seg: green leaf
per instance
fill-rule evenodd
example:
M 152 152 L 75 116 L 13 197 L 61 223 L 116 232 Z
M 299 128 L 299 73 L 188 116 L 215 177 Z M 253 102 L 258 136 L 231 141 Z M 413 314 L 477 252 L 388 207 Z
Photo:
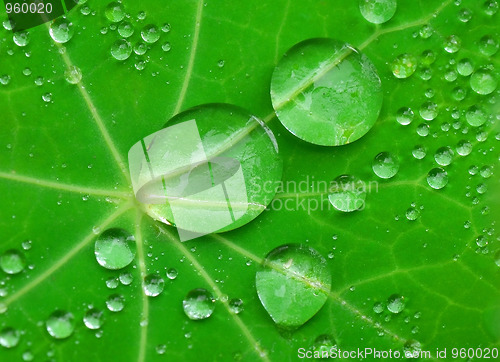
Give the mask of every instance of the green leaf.
M 0 360 L 112 360 L 296 360 L 304 350 L 375 348 L 380 351 L 430 351 L 436 360 L 436 349 L 467 348 L 500 348 L 499 198 L 498 167 L 499 112 L 498 69 L 498 1 L 459 0 L 399 1 L 394 16 L 382 24 L 371 24 L 361 14 L 358 1 L 249 1 L 240 3 L 216 1 L 124 1 L 121 9 L 91 0 L 83 1 L 52 26 L 44 24 L 15 35 L 9 30 L 0 29 L 0 100 L 2 115 L 0 138 L 0 222 L 1 252 L 0 309 Z M 175 228 L 153 220 L 134 198 L 126 159 L 130 147 L 163 127 L 168 120 L 186 109 L 206 103 L 226 103 L 238 106 L 266 122 L 276 136 L 283 165 L 283 181 L 268 209 L 244 226 L 180 243 Z M 352 45 L 372 62 L 381 80 L 383 95 L 382 109 L 373 127 L 362 138 L 344 146 L 322 147 L 302 141 L 286 130 L 275 116 L 270 97 L 271 76 L 279 60 L 292 46 L 307 39 L 327 37 Z M 324 306 L 303 325 L 292 331 L 279 329 L 258 298 L 255 282 L 260 265 L 272 249 L 288 244 L 304 244 L 326 258 L 332 286 Z M 105 269 L 95 259 L 96 236 L 111 228 L 123 229 L 134 236 L 137 252 L 131 264 L 119 270 Z M 346 214 L 329 203 L 330 182 L 343 174 L 364 182 L 365 203 Z M 215 300 L 213 314 L 202 320 L 191 320 L 184 311 L 183 301 L 194 289 L 205 289 Z M 379 178 L 372 168 L 381 152 L 392 154 L 399 162 L 399 171 L 391 178 Z M 394 60 L 415 58 L 419 65 L 406 79 L 393 75 Z M 406 71 L 414 65 L 403 62 L 398 69 Z

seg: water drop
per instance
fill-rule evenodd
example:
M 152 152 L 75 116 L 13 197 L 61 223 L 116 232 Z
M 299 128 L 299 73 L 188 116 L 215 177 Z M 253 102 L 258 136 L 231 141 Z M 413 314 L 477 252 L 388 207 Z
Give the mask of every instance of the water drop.
M 385 305 L 381 302 L 375 302 L 373 306 L 373 311 L 377 314 L 382 314 L 385 309 Z
M 486 165 L 482 167 L 479 172 L 482 177 L 484 178 L 488 178 L 492 176 L 493 174 L 493 168 L 490 166 Z
M 445 51 L 449 53 L 454 53 L 458 51 L 460 49 L 461 45 L 461 41 L 459 37 L 455 35 L 451 35 L 445 40 L 444 47 Z
M 398 122 L 402 125 L 409 125 L 412 121 L 414 117 L 414 113 L 412 109 L 408 107 L 401 107 L 397 112 L 396 118 Z
M 191 290 L 186 296 L 183 301 L 183 309 L 186 315 L 192 320 L 198 320 L 205 319 L 211 316 L 215 308 L 215 301 L 211 294 L 205 289 L 200 288 Z
M 392 18 L 396 11 L 397 4 L 396 0 L 359 0 L 359 8 L 362 15 L 365 19 L 371 23 L 377 24 L 381 24 L 387 22 Z
M 456 149 L 457 153 L 461 156 L 466 156 L 470 154 L 472 150 L 472 145 L 469 141 L 465 140 L 462 140 L 458 142 Z
M 164 280 L 156 274 L 151 274 L 147 276 L 146 276 L 144 280 L 144 292 L 147 296 L 154 297 L 158 296 L 163 291 L 164 287 Z
M 499 6 L 497 1 L 495 0 L 488 0 L 484 2 L 483 8 L 484 12 L 488 15 L 491 16 L 495 14 L 498 10 Z
M 74 31 L 72 23 L 68 22 L 65 18 L 58 18 L 52 22 L 49 29 L 49 33 L 51 37 L 55 42 L 60 43 L 65 43 L 69 41 L 73 37 Z
M 334 339 L 331 335 L 327 334 L 322 334 L 317 337 L 314 341 L 312 348 L 314 352 L 314 356 L 319 355 L 320 358 L 328 358 L 332 352 L 332 351 L 337 350 L 337 345 Z
M 403 348 L 404 356 L 409 359 L 412 358 L 418 359 L 421 355 L 421 343 L 415 340 L 407 340 L 404 345 Z
M 455 87 L 452 91 L 452 97 L 457 101 L 461 101 L 466 98 L 467 92 L 467 91 L 463 88 L 459 86 L 457 87 Z
M 411 207 L 407 209 L 405 214 L 407 219 L 410 221 L 414 221 L 419 218 L 420 212 L 417 208 L 413 207 Z
M 22 248 L 25 250 L 30 250 L 32 246 L 32 241 L 30 240 L 26 240 L 22 242 Z
M 106 6 L 105 13 L 106 18 L 110 21 L 114 23 L 119 22 L 125 17 L 125 12 L 121 4 L 117 2 L 111 2 Z
M 420 37 L 424 39 L 427 39 L 431 37 L 434 31 L 433 31 L 432 27 L 428 24 L 425 24 L 420 28 L 419 33 Z
M 116 294 L 112 294 L 114 295 L 109 296 L 107 300 L 106 301 L 106 305 L 109 310 L 113 312 L 118 312 L 124 309 L 124 298 L 122 295 Z
M 134 31 L 134 27 L 133 26 L 130 22 L 126 21 L 122 21 L 118 26 L 117 30 L 119 35 L 123 38 L 127 38 L 133 35 Z
M 413 148 L 412 153 L 413 157 L 420 160 L 421 159 L 423 159 L 426 155 L 426 149 L 421 145 L 417 145 Z
M 424 65 L 428 66 L 435 62 L 436 58 L 436 57 L 435 53 L 431 50 L 426 50 L 424 51 L 423 51 L 420 57 L 420 63 Z
M 28 351 L 23 352 L 22 357 L 23 361 L 32 361 L 34 359 L 34 355 L 31 351 L 27 350 Z
M 146 65 L 146 61 L 143 61 L 145 60 L 139 58 L 134 65 L 135 68 L 139 71 L 140 71 L 144 70 Z
M 81 69 L 75 66 L 69 66 L 67 70 L 65 71 L 64 75 L 67 82 L 71 84 L 76 84 L 80 82 L 82 78 L 82 74 Z
M 351 175 L 341 175 L 331 182 L 330 192 L 332 192 L 328 197 L 329 201 L 337 210 L 345 212 L 350 212 L 362 209 L 365 207 L 366 191 L 365 183 L 361 180 Z
M 49 317 L 46 322 L 46 330 L 53 338 L 58 339 L 64 339 L 69 337 L 73 333 L 74 329 L 74 319 L 73 315 L 69 312 L 60 310 L 55 310 Z
M 241 299 L 237 298 L 234 298 L 230 300 L 228 304 L 229 308 L 232 312 L 236 314 L 240 314 L 244 309 L 243 306 L 243 302 Z
M 131 263 L 135 257 L 136 251 L 135 239 L 132 235 L 123 229 L 113 228 L 105 231 L 99 235 L 95 243 L 95 255 L 97 260 L 100 265 L 108 269 L 120 269 L 125 267 Z
M 128 273 L 121 273 L 119 277 L 119 281 L 120 281 L 122 285 L 129 285 L 132 283 L 133 279 L 133 278 L 132 274 Z
M 399 169 L 399 161 L 395 156 L 388 152 L 382 152 L 375 156 L 372 164 L 372 168 L 375 174 L 380 178 L 387 179 L 391 178 L 396 175 Z
M 470 85 L 473 90 L 477 93 L 482 95 L 486 95 L 492 93 L 496 88 L 498 83 L 496 78 L 488 68 L 481 68 L 472 74 L 470 81 Z
M 83 318 L 83 321 L 86 327 L 93 330 L 98 329 L 102 326 L 103 322 L 103 313 L 102 311 L 95 308 L 93 308 L 88 310 L 85 314 Z
M 398 78 L 407 78 L 411 76 L 415 71 L 417 67 L 417 58 L 411 54 L 406 53 L 400 55 L 393 60 L 391 64 L 391 67 L 393 75 Z
M 423 123 L 418 126 L 416 131 L 419 136 L 424 137 L 428 136 L 429 132 L 429 125 L 424 123 Z
M 471 60 L 467 58 L 465 58 L 458 61 L 457 66 L 457 70 L 459 74 L 463 76 L 467 76 L 471 75 L 474 69 L 474 66 Z
M 119 283 L 118 279 L 116 277 L 112 277 L 106 280 L 106 286 L 111 289 L 116 289 L 118 287 Z
M 29 33 L 25 31 L 20 32 L 14 33 L 13 38 L 14 43 L 18 46 L 20 47 L 24 47 L 29 44 L 30 38 Z
M 489 35 L 484 35 L 479 41 L 479 49 L 481 53 L 488 57 L 490 57 L 497 53 L 498 49 L 499 49 L 499 45 L 498 41 L 493 38 L 493 37 Z
M 432 168 L 434 169 L 430 170 L 427 176 L 427 182 L 429 186 L 435 189 L 441 189 L 447 185 L 448 181 L 448 175 L 446 171 L 444 169 L 440 168 Z
M 496 255 L 495 253 L 495 263 L 499 268 L 500 266 L 500 251 L 497 251 Z
M 470 9 L 464 8 L 459 11 L 458 16 L 459 20 L 465 23 L 467 23 L 472 17 L 472 13 Z
M 20 334 L 19 331 L 11 327 L 4 327 L 0 332 L 0 345 L 6 348 L 12 348 L 16 346 L 19 342 L 20 338 Z
M 164 23 L 161 29 L 161 30 L 166 33 L 170 32 L 171 28 L 171 25 L 168 23 Z
M 437 104 L 430 101 L 423 103 L 420 108 L 419 111 L 420 116 L 425 120 L 429 120 L 427 121 L 433 120 L 437 117 L 438 113 L 438 108 Z
M 451 148 L 447 146 L 446 147 L 442 147 L 436 150 L 436 152 L 434 156 L 434 158 L 437 163 L 442 166 L 446 166 L 450 164 L 453 158 L 453 154 L 454 154 Z
M 465 117 L 470 126 L 477 127 L 483 125 L 487 120 L 487 116 L 485 112 L 479 107 L 475 105 L 472 105 L 467 111 L 465 115 Z
M 405 305 L 403 296 L 397 294 L 393 294 L 388 298 L 387 305 L 387 309 L 392 313 L 396 314 L 401 313 L 404 309 Z
M 468 170 L 469 174 L 473 176 L 477 174 L 479 170 L 479 168 L 475 165 L 471 165 L 473 166 L 470 166 Z
M 453 82 L 457 79 L 458 75 L 456 71 L 453 69 L 451 69 L 445 73 L 444 78 L 445 80 L 449 82 Z
M 150 24 L 144 27 L 141 31 L 141 36 L 143 40 L 147 43 L 155 43 L 160 37 L 160 32 L 158 28 L 154 25 Z
M 134 45 L 134 53 L 138 55 L 143 55 L 147 52 L 148 48 L 147 44 L 143 42 L 139 42 Z
M 166 52 L 169 52 L 171 50 L 171 46 L 170 42 L 165 42 L 162 46 L 162 50 Z
M 0 267 L 5 273 L 10 274 L 15 274 L 19 273 L 23 271 L 26 265 L 26 260 L 24 255 L 19 250 L 11 249 L 4 252 L 0 257 Z
M 224 60 L 220 60 L 217 62 L 217 66 L 220 68 L 223 68 L 225 64 L 225 61 Z
M 52 93 L 48 92 L 42 95 L 42 100 L 47 103 L 51 102 L 52 100 Z
M 166 350 L 166 348 L 167 348 L 165 344 L 160 344 L 155 347 L 155 349 L 157 354 L 161 355 L 165 354 Z
M 168 269 L 166 274 L 169 279 L 172 280 L 176 279 L 178 275 L 178 273 L 176 269 L 172 268 Z
M 271 85 L 271 97 L 273 106 L 280 121 L 291 133 L 305 141 L 324 146 L 342 145 L 355 141 L 367 133 L 378 117 L 382 102 L 382 93 L 380 79 L 374 66 L 366 56 L 347 44 L 336 40 L 323 38 L 306 40 L 292 47 L 280 60 L 273 73 Z
M 139 13 L 138 11 L 137 18 L 139 20 L 145 20 L 146 18 L 146 12 L 144 11 L 140 11 Z
M 111 55 L 117 60 L 125 60 L 129 58 L 132 52 L 132 47 L 130 43 L 126 40 L 124 39 L 120 39 L 113 43 L 111 47 Z
M 273 320 L 279 325 L 285 327 L 297 327 L 303 324 L 315 315 L 322 307 L 327 300 L 331 285 L 331 275 L 325 258 L 315 250 L 305 245 L 289 244 L 274 248 L 266 257 L 261 267 L 256 273 L 256 286 L 259 299 Z

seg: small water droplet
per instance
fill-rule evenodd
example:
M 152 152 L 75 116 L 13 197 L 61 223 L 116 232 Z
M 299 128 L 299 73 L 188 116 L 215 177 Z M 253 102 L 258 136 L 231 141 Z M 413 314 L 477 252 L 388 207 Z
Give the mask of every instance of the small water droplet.
M 429 24 L 425 24 L 420 28 L 419 33 L 419 34 L 423 39 L 427 39 L 431 37 L 434 31 L 430 25 Z
M 158 28 L 154 25 L 150 24 L 144 27 L 141 31 L 141 36 L 143 40 L 147 43 L 155 43 L 160 37 L 160 32 Z
M 471 108 L 470 106 L 465 115 L 465 117 L 470 126 L 477 127 L 483 125 L 487 120 L 487 116 L 485 112 L 479 107 L 475 105 L 471 106 Z
M 117 2 L 111 2 L 106 6 L 105 13 L 106 18 L 110 21 L 114 23 L 119 22 L 125 17 L 125 12 L 121 4 Z
M 234 298 L 230 300 L 228 304 L 229 308 L 232 312 L 236 314 L 240 314 L 244 309 L 243 306 L 243 302 L 241 299 L 237 298 Z
M 479 49 L 481 53 L 488 57 L 490 57 L 497 53 L 498 49 L 499 49 L 499 45 L 498 41 L 491 36 L 489 35 L 484 35 L 479 41 Z
M 71 66 L 65 71 L 64 75 L 67 82 L 71 84 L 76 84 L 80 82 L 82 78 L 82 73 L 80 69 L 76 66 Z
M 352 212 L 358 210 L 363 209 L 365 205 L 366 193 L 366 187 L 364 182 L 352 175 L 341 175 L 331 182 L 330 193 L 328 199 L 335 209 L 345 212 Z
M 397 4 L 396 0 L 359 0 L 359 8 L 362 15 L 368 22 L 375 24 L 381 24 L 386 22 L 390 20 L 396 12 Z
M 409 125 L 412 121 L 414 118 L 414 113 L 412 109 L 408 107 L 401 107 L 397 112 L 396 118 L 398 122 L 402 125 Z
M 14 43 L 18 46 L 20 47 L 24 47 L 29 44 L 30 38 L 29 33 L 25 31 L 20 32 L 14 33 L 13 38 Z
M 161 355 L 165 354 L 166 350 L 166 348 L 167 348 L 165 344 L 160 344 L 155 347 L 155 349 L 157 354 Z
M 421 145 L 417 145 L 413 148 L 412 153 L 413 157 L 417 159 L 423 159 L 426 155 L 426 148 Z
M 419 341 L 413 340 L 410 339 L 405 342 L 403 349 L 404 354 L 405 358 L 413 358 L 417 359 L 420 358 L 421 354 L 421 345 Z
M 163 278 L 162 278 L 156 274 L 151 274 L 147 276 L 146 276 L 144 280 L 144 292 L 147 296 L 154 297 L 155 297 L 162 293 L 162 292 L 164 288 L 164 282 Z
M 111 47 L 111 55 L 117 60 L 125 60 L 129 58 L 132 52 L 132 47 L 130 43 L 126 40 L 124 39 L 118 39 Z
M 93 308 L 88 310 L 85 314 L 83 318 L 83 321 L 86 327 L 93 330 L 98 329 L 102 326 L 103 322 L 103 313 L 102 311 L 95 308 Z
M 470 78 L 470 85 L 472 89 L 477 93 L 482 95 L 486 95 L 492 93 L 496 88 L 498 84 L 497 80 L 489 69 L 483 67 L 474 72 Z
M 133 279 L 133 278 L 132 274 L 128 273 L 121 273 L 119 277 L 119 281 L 120 281 L 122 285 L 129 285 L 132 283 Z
M 462 140 L 458 142 L 456 149 L 457 153 L 461 156 L 466 156 L 470 154 L 472 150 L 473 146 L 472 145 L 469 141 L 465 140 Z
M 73 37 L 74 31 L 72 23 L 61 17 L 52 22 L 49 29 L 49 33 L 51 37 L 55 42 L 60 43 L 65 43 L 69 41 Z
M 162 50 L 166 52 L 169 52 L 171 50 L 171 46 L 170 42 L 165 42 L 162 46 Z
M 183 309 L 186 315 L 192 320 L 198 320 L 205 319 L 211 316 L 215 308 L 215 301 L 211 294 L 205 289 L 198 288 L 190 291 L 186 296 L 183 301 Z
M 52 93 L 48 92 L 49 93 L 44 93 L 42 96 L 42 100 L 47 103 L 48 103 L 52 101 Z
M 472 12 L 471 10 L 467 8 L 462 8 L 458 13 L 458 19 L 463 22 L 466 23 L 472 18 Z
M 134 53 L 138 55 L 143 55 L 147 52 L 148 48 L 147 44 L 141 41 L 134 45 Z
M 411 76 L 415 71 L 417 67 L 417 58 L 411 54 L 406 53 L 400 55 L 393 60 L 391 64 L 391 67 L 393 75 L 398 78 L 407 78 Z
M 404 310 L 405 306 L 404 297 L 395 293 L 388 298 L 387 305 L 387 309 L 392 313 L 396 314 L 400 313 Z
M 28 351 L 23 352 L 22 357 L 23 361 L 27 361 L 25 362 L 32 361 L 34 359 L 34 355 L 31 351 L 27 350 Z
M 419 110 L 419 113 L 422 118 L 429 121 L 433 120 L 437 117 L 438 113 L 438 108 L 437 104 L 430 101 L 429 101 L 422 104 Z
M 429 132 L 429 125 L 425 123 L 423 123 L 418 126 L 416 131 L 419 136 L 424 137 L 428 136 Z
M 471 60 L 467 58 L 464 58 L 457 62 L 457 70 L 459 74 L 463 76 L 467 76 L 471 75 L 474 70 L 474 66 Z
M 124 309 L 124 298 L 122 295 L 116 294 L 112 294 L 114 295 L 109 296 L 107 300 L 106 301 L 106 305 L 109 310 L 113 312 L 118 312 Z
M 434 156 L 435 161 L 440 165 L 442 166 L 446 166 L 450 164 L 453 158 L 453 154 L 454 154 L 451 148 L 447 146 L 445 147 L 438 148 Z
M 490 166 L 486 165 L 482 167 L 479 172 L 482 177 L 484 178 L 488 178 L 492 176 L 493 174 L 493 168 Z
M 97 260 L 100 265 L 108 269 L 120 269 L 125 267 L 131 263 L 135 257 L 136 251 L 135 239 L 132 235 L 123 229 L 113 228 L 105 231 L 98 236 L 95 243 L 95 255 Z
M 445 40 L 444 44 L 444 48 L 446 52 L 451 53 L 455 53 L 460 49 L 461 45 L 461 41 L 459 37 L 455 35 L 451 35 Z
M 4 327 L 0 332 L 0 345 L 6 348 L 11 348 L 15 347 L 19 343 L 20 337 L 21 335 L 19 331 L 11 327 Z
M 168 269 L 166 274 L 169 279 L 172 280 L 176 279 L 178 275 L 178 273 L 176 269 L 175 268 L 172 268 Z
M 123 38 L 127 38 L 133 35 L 135 29 L 131 23 L 127 21 L 122 21 L 118 26 L 117 30 L 119 35 Z
M 448 175 L 446 171 L 444 169 L 440 168 L 432 168 L 434 169 L 430 170 L 427 176 L 427 182 L 429 186 L 435 189 L 441 189 L 447 185 L 448 181 Z
M 106 286 L 111 289 L 116 289 L 118 287 L 119 283 L 118 279 L 116 277 L 112 277 L 106 280 Z
M 417 208 L 413 207 L 411 207 L 407 209 L 405 214 L 407 219 L 410 221 L 414 221 L 419 218 L 420 212 Z
M 381 302 L 375 302 L 373 306 L 373 310 L 376 314 L 380 314 L 385 310 L 386 306 Z
M 69 337 L 73 333 L 74 329 L 74 319 L 73 315 L 69 312 L 60 310 L 55 310 L 49 317 L 46 322 L 46 330 L 53 338 L 58 339 L 64 339 Z
M 399 169 L 399 162 L 397 158 L 392 154 L 388 152 L 382 152 L 375 156 L 372 164 L 372 168 L 375 174 L 379 177 L 384 179 L 388 179 L 394 177 L 397 173 Z
M 25 257 L 23 253 L 15 249 L 11 249 L 4 252 L 0 257 L 0 267 L 5 273 L 10 274 L 17 274 L 23 271 L 26 265 L 26 261 Z

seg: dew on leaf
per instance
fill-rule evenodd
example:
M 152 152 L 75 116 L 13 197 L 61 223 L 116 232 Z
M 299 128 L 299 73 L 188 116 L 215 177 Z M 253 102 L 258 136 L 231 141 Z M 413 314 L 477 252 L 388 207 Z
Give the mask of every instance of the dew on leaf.
M 423 103 L 420 108 L 419 111 L 420 116 L 425 120 L 429 120 L 427 121 L 433 120 L 437 117 L 438 113 L 438 107 L 436 103 L 430 101 Z
M 173 280 L 177 278 L 178 274 L 177 270 L 174 268 L 169 268 L 167 271 L 166 276 L 171 280 Z
M 72 23 L 63 18 L 58 18 L 52 22 L 49 29 L 49 33 L 51 37 L 55 42 L 60 43 L 65 43 L 69 41 L 73 37 L 74 31 Z
M 421 55 L 420 58 L 420 63 L 427 66 L 430 65 L 435 62 L 436 58 L 436 57 L 435 53 L 431 50 L 424 50 Z
M 133 279 L 133 278 L 132 274 L 128 273 L 121 273 L 119 277 L 119 281 L 120 281 L 122 285 L 129 285 L 132 283 Z
M 156 274 L 150 274 L 145 277 L 144 282 L 144 292 L 147 296 L 154 297 L 155 297 L 161 294 L 164 288 L 164 282 L 163 278 L 162 278 Z
M 240 314 L 244 309 L 243 306 L 243 302 L 241 299 L 237 298 L 232 298 L 228 303 L 229 308 L 232 312 L 236 314 Z
M 64 339 L 69 337 L 73 333 L 74 329 L 74 319 L 73 315 L 69 312 L 61 310 L 55 310 L 49 317 L 46 322 L 46 330 L 53 338 L 58 339 Z
M 447 146 L 445 147 L 441 147 L 438 149 L 436 151 L 434 158 L 436 162 L 437 163 L 442 166 L 446 166 L 450 164 L 453 158 L 453 154 L 454 154 L 451 148 Z
M 34 359 L 34 355 L 31 351 L 27 350 L 28 351 L 23 352 L 22 357 L 23 361 L 27 361 L 25 362 L 32 361 Z
M 165 354 L 166 350 L 166 348 L 167 348 L 165 344 L 160 344 L 155 347 L 155 349 L 156 353 L 160 355 L 161 355 Z
M 327 264 L 326 259 L 315 250 L 305 245 L 293 244 L 288 244 L 273 249 L 266 257 L 256 275 L 256 288 L 260 301 L 275 323 L 283 327 L 299 327 L 314 316 L 322 307 L 327 300 L 331 285 L 331 276 Z
M 110 295 L 106 301 L 106 305 L 109 310 L 113 312 L 120 312 L 124 307 L 124 298 L 122 295 L 116 294 L 112 294 L 114 295 Z
M 0 267 L 5 273 L 10 274 L 16 274 L 22 272 L 25 268 L 26 264 L 26 260 L 24 255 L 22 252 L 15 249 L 11 249 L 4 252 L 0 257 Z
M 387 303 L 387 308 L 391 313 L 398 314 L 402 312 L 404 310 L 405 306 L 404 297 L 395 293 L 388 298 Z
M 119 283 L 118 279 L 116 277 L 112 277 L 106 280 L 106 286 L 111 289 L 116 289 L 118 287 Z
M 143 55 L 147 52 L 148 48 L 147 44 L 141 41 L 137 43 L 134 46 L 133 50 L 135 54 L 139 55 Z
M 418 73 L 418 75 L 422 80 L 427 81 L 431 79 L 432 77 L 432 71 L 431 69 L 427 67 L 422 67 Z
M 415 71 L 417 67 L 417 58 L 411 54 L 406 53 L 398 56 L 393 60 L 391 64 L 391 68 L 393 75 L 397 78 L 407 78 L 411 76 Z
M 69 66 L 66 70 L 64 74 L 65 78 L 66 81 L 71 84 L 76 84 L 80 82 L 82 78 L 82 73 L 80 69 L 76 66 Z
M 30 250 L 32 246 L 32 241 L 30 240 L 27 240 L 23 241 L 21 245 L 24 250 Z
M 419 136 L 424 137 L 428 136 L 429 132 L 429 125 L 425 123 L 423 123 L 418 126 L 416 131 Z
M 413 358 L 417 359 L 420 358 L 421 354 L 421 346 L 420 342 L 411 339 L 406 341 L 403 347 L 403 350 L 405 358 Z
M 487 120 L 487 116 L 483 109 L 475 105 L 471 106 L 471 108 L 470 106 L 465 115 L 465 117 L 469 125 L 476 127 L 483 125 Z
M 91 308 L 84 314 L 83 321 L 86 327 L 93 330 L 98 329 L 102 326 L 104 318 L 103 317 L 103 313 L 102 311 L 95 308 Z
M 426 39 L 432 36 L 433 32 L 434 32 L 432 28 L 429 24 L 425 24 L 420 28 L 419 33 L 420 37 L 424 39 Z
M 402 107 L 397 111 L 396 118 L 398 122 L 402 125 L 409 125 L 412 121 L 414 118 L 414 113 L 412 109 L 408 107 Z
M 52 100 L 52 93 L 48 92 L 42 95 L 42 100 L 47 103 L 50 103 Z
M 479 41 L 479 49 L 482 54 L 488 57 L 489 57 L 493 56 L 497 52 L 499 48 L 499 44 L 497 40 L 491 36 L 489 35 L 484 35 Z
M 445 73 L 444 78 L 445 80 L 449 82 L 453 82 L 457 79 L 458 75 L 456 71 L 453 69 L 451 69 Z
M 372 168 L 375 174 L 380 178 L 387 179 L 391 178 L 396 175 L 399 169 L 399 162 L 395 155 L 388 152 L 382 152 L 377 154 L 374 159 L 372 163 Z
M 460 49 L 461 45 L 461 40 L 458 36 L 454 35 L 452 35 L 447 38 L 446 39 L 444 43 L 444 48 L 446 52 L 451 53 L 455 53 Z
M 471 75 L 474 69 L 474 66 L 472 62 L 469 58 L 464 58 L 457 62 L 457 69 L 458 73 L 462 76 L 467 76 Z
M 381 24 L 386 22 L 390 20 L 394 15 L 396 11 L 397 4 L 396 0 L 359 0 L 359 8 L 362 16 L 369 22 L 375 24 Z
M 127 38 L 133 35 L 135 29 L 131 23 L 127 21 L 122 21 L 118 26 L 117 30 L 119 35 L 123 38 Z
M 107 19 L 111 22 L 116 23 L 122 21 L 125 16 L 125 12 L 122 5 L 118 2 L 111 2 L 106 6 L 105 11 L 105 15 Z
M 477 93 L 483 95 L 487 95 L 491 93 L 497 88 L 498 82 L 496 78 L 488 68 L 482 68 L 474 72 L 470 78 L 470 85 L 472 89 Z
M 497 251 L 496 255 L 495 253 L 495 263 L 499 268 L 500 266 L 500 251 Z
M 406 218 L 410 221 L 414 221 L 419 218 L 420 212 L 417 208 L 416 208 L 412 206 L 413 207 L 411 207 L 407 209 L 405 214 Z
M 483 235 L 480 235 L 476 238 L 475 242 L 477 246 L 481 247 L 485 247 L 487 246 L 489 242 L 487 237 Z
M 437 189 L 441 189 L 447 185 L 448 181 L 448 175 L 446 171 L 444 169 L 440 168 L 432 168 L 434 169 L 430 170 L 427 176 L 427 182 L 431 188 Z
M 461 101 L 466 98 L 467 92 L 467 91 L 463 88 L 459 86 L 457 87 L 455 87 L 452 91 L 452 97 L 457 101 Z
M 183 308 L 184 312 L 189 319 L 194 320 L 200 320 L 205 319 L 211 316 L 215 308 L 215 300 L 211 294 L 206 289 L 198 288 L 190 291 L 186 296 L 183 301 Z
M 471 10 L 467 8 L 463 8 L 458 12 L 458 16 L 459 20 L 465 23 L 469 21 L 472 17 L 472 12 Z
M 29 33 L 25 31 L 20 32 L 14 33 L 13 38 L 14 43 L 18 46 L 20 47 L 24 47 L 29 44 L 30 38 Z
M 155 25 L 149 24 L 144 27 L 141 31 L 141 36 L 143 40 L 147 43 L 155 43 L 160 37 L 160 31 Z
M 161 29 L 164 33 L 166 33 L 170 32 L 171 28 L 171 25 L 169 23 L 165 23 L 165 25 L 164 23 Z
M 461 156 L 466 156 L 470 154 L 473 148 L 471 143 L 467 140 L 460 140 L 457 145 L 456 148 L 457 153 Z
M 486 14 L 490 16 L 495 15 L 498 10 L 499 6 L 497 0 L 486 0 L 483 5 L 483 9 L 485 13 Z
M 11 327 L 4 327 L 0 332 L 0 345 L 6 348 L 12 348 L 18 345 L 20 338 L 21 334 L 18 330 Z
M 98 263 L 105 268 L 114 270 L 124 268 L 132 262 L 136 253 L 136 246 L 134 237 L 128 232 L 122 229 L 114 228 L 106 230 L 97 237 L 95 244 L 95 255 Z
M 377 314 L 382 314 L 386 307 L 385 306 L 382 302 L 375 302 L 373 306 L 373 311 Z
M 322 334 L 317 337 L 314 341 L 312 348 L 315 353 L 314 355 L 315 357 L 317 353 L 321 359 L 322 358 L 328 356 L 329 356 L 332 351 L 337 349 L 337 344 L 335 340 L 331 335 L 327 334 Z
M 132 52 L 132 47 L 130 43 L 126 40 L 124 39 L 119 39 L 112 44 L 111 49 L 111 55 L 117 60 L 121 60 L 119 61 L 125 60 L 129 58 Z
M 363 181 L 352 175 L 341 175 L 331 182 L 330 192 L 328 199 L 335 209 L 345 212 L 352 212 L 358 210 L 363 209 L 365 205 L 366 193 L 366 186 Z
M 162 44 L 162 50 L 165 52 L 169 52 L 171 50 L 171 46 L 170 42 L 164 42 L 166 43 Z
M 366 56 L 347 44 L 333 39 L 317 38 L 307 40 L 293 46 L 281 59 L 273 72 L 271 84 L 271 96 L 273 107 L 281 123 L 293 134 L 301 139 L 315 144 L 329 146 L 343 145 L 357 140 L 369 131 L 378 117 L 382 102 L 382 93 L 380 79 L 374 66 Z
M 493 168 L 490 166 L 486 165 L 482 167 L 479 172 L 482 177 L 484 178 L 488 178 L 492 176 L 493 174 Z

